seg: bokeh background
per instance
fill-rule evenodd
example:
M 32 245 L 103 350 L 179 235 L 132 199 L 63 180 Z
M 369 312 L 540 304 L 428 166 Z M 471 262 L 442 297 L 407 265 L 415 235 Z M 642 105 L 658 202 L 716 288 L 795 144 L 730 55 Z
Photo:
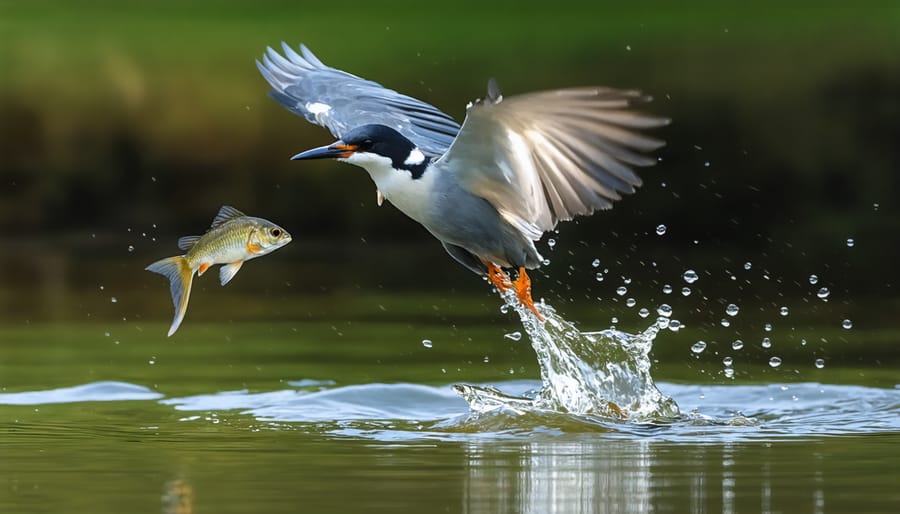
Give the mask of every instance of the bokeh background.
M 884 370 L 897 363 L 897 280 L 900 181 L 900 9 L 889 1 L 880 6 L 785 7 L 779 2 L 697 4 L 690 8 L 669 2 L 415 2 L 367 3 L 198 1 L 194 2 L 0 1 L 0 323 L 13 331 L 36 324 L 113 326 L 122 333 L 150 325 L 162 335 L 172 316 L 165 280 L 142 270 L 150 262 L 176 253 L 177 236 L 203 232 L 223 203 L 277 222 L 295 235 L 292 245 L 248 265 L 226 289 L 207 276 L 197 280 L 185 328 L 195 326 L 334 320 L 335 332 L 351 321 L 395 322 L 409 328 L 406 339 L 422 339 L 428 326 L 462 327 L 461 342 L 476 347 L 464 328 L 481 322 L 496 325 L 497 338 L 516 326 L 484 283 L 454 263 L 426 231 L 388 205 L 376 208 L 374 185 L 361 169 L 330 162 L 298 163 L 287 160 L 296 152 L 332 141 L 330 135 L 287 112 L 266 96 L 267 85 L 253 65 L 268 45 L 306 43 L 324 62 L 431 102 L 461 121 L 467 102 L 482 95 L 488 78 L 495 77 L 506 94 L 577 85 L 602 85 L 640 89 L 656 98 L 646 109 L 674 120 L 656 134 L 668 141 L 658 166 L 642 171 L 646 186 L 612 210 L 562 226 L 541 244 L 550 265 L 535 275 L 535 294 L 590 328 L 644 328 L 648 323 L 637 310 L 669 303 L 686 329 L 667 335 L 655 352 L 687 360 L 694 340 L 760 339 L 768 322 L 797 351 Z M 722 327 L 728 302 L 741 306 L 741 326 Z M 682 273 L 691 268 L 700 275 L 689 296 L 682 296 Z M 13 352 L 17 334 L 0 341 L 0 352 Z M 829 287 L 827 303 L 816 296 L 820 287 Z

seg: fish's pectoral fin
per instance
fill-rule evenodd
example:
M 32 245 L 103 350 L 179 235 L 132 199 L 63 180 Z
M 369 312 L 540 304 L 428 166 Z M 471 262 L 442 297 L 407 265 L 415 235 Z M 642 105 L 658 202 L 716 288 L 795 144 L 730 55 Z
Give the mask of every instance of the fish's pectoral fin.
M 178 245 L 179 249 L 183 251 L 187 251 L 191 249 L 199 240 L 203 236 L 185 236 L 178 239 Z
M 185 256 L 175 256 L 155 262 L 148 266 L 146 270 L 166 276 L 170 282 L 170 291 L 175 309 L 175 316 L 168 332 L 168 336 L 171 336 L 179 327 L 185 316 L 191 289 L 193 275 L 193 271 L 188 264 Z
M 220 271 L 220 282 L 222 286 L 226 285 L 237 273 L 241 268 L 244 261 L 238 261 L 221 266 Z
M 213 221 L 210 228 L 215 228 L 233 219 L 246 216 L 244 213 L 231 206 L 226 205 L 221 207 Z
M 263 247 L 260 244 L 252 242 L 248 242 L 246 246 L 246 248 L 247 252 L 254 255 L 259 254 L 263 251 Z
M 198 276 L 202 276 L 211 266 L 212 264 L 207 262 L 203 262 L 202 264 L 201 262 L 198 268 Z

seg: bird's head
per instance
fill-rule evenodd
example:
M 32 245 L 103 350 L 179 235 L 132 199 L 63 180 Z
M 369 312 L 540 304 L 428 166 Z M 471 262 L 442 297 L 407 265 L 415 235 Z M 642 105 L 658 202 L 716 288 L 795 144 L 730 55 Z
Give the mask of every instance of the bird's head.
M 384 125 L 371 124 L 356 128 L 344 134 L 342 138 L 329 145 L 311 149 L 293 156 L 292 160 L 332 158 L 360 166 L 370 171 L 389 168 L 397 171 L 410 173 L 413 179 L 419 179 L 430 162 L 429 158 L 418 149 L 415 144 L 397 131 Z

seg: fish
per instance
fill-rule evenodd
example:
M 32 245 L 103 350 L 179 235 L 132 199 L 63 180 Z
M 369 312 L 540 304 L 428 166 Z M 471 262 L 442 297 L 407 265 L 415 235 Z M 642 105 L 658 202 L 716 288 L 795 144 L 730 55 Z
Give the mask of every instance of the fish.
M 175 315 L 167 336 L 172 336 L 181 324 L 186 313 L 194 275 L 201 276 L 213 265 L 222 264 L 219 275 L 222 287 L 233 279 L 245 261 L 266 255 L 291 242 L 292 237 L 285 229 L 266 219 L 248 216 L 234 207 L 228 205 L 221 207 L 207 232 L 200 236 L 185 236 L 178 239 L 178 247 L 186 254 L 158 260 L 144 269 L 167 277 L 170 282 L 170 290 L 175 309 Z

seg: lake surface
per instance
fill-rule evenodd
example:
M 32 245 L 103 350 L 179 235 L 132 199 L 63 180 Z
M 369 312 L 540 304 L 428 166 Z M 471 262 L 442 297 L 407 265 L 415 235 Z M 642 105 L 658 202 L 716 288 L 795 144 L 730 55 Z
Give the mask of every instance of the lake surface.
M 649 384 L 678 405 L 677 415 L 640 414 L 634 402 L 623 419 L 611 411 L 564 413 L 541 404 L 542 373 L 526 335 L 516 342 L 496 326 L 468 329 L 462 334 L 434 329 L 435 339 L 424 344 L 404 325 L 373 322 L 342 326 L 316 322 L 305 324 L 231 324 L 225 327 L 189 322 L 180 340 L 164 340 L 165 323 L 110 325 L 43 324 L 5 328 L 0 401 L 0 513 L 96 512 L 531 512 L 893 512 L 900 503 L 900 462 L 895 457 L 900 446 L 900 395 L 892 370 L 829 366 L 778 375 L 779 380 L 734 382 L 695 372 L 694 382 L 657 380 Z M 596 338 L 590 346 L 616 349 L 622 342 L 614 332 L 572 335 Z M 461 392 L 453 385 L 470 384 Z

